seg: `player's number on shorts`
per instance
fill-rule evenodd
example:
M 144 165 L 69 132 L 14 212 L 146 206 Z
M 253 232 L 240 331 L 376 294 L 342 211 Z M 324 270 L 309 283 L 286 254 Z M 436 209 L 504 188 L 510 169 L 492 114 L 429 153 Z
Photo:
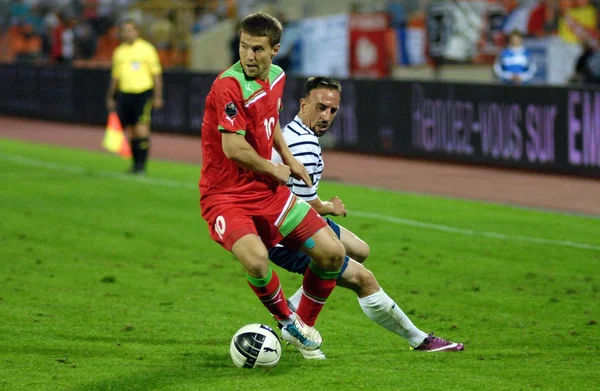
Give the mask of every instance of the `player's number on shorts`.
M 223 235 L 225 232 L 226 228 L 226 224 L 225 220 L 223 216 L 218 216 L 215 222 L 214 229 L 222 241 L 223 239 Z
M 274 126 L 275 124 L 275 119 L 274 117 L 270 117 L 270 118 L 264 120 L 264 124 L 268 140 L 269 139 L 270 139 L 272 135 Z

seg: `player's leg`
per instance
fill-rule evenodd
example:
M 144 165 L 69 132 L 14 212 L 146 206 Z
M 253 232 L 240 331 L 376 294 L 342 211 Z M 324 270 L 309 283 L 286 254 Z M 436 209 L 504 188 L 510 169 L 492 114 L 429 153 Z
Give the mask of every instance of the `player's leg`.
M 340 230 L 339 236 L 340 240 L 344 246 L 346 251 L 346 255 L 358 262 L 363 263 L 367 259 L 370 254 L 370 249 L 367 243 L 361 239 L 355 234 L 349 230 L 343 227 L 336 224 Z M 328 224 L 331 226 L 333 224 Z
M 365 242 L 352 232 L 338 224 L 330 218 L 326 218 L 325 220 L 343 244 L 346 251 L 346 255 L 360 263 L 364 262 L 368 257 L 370 253 L 370 249 L 367 243 Z
M 258 297 L 263 304 L 276 319 L 284 324 L 290 323 L 288 320 L 292 314 L 286 303 L 278 276 L 271 267 L 268 261 L 268 256 L 266 248 L 258 235 L 252 233 L 241 237 L 235 241 L 230 250 L 236 257 L 245 269 L 248 284 Z
M 352 290 L 357 294 L 359 304 L 366 316 L 374 322 L 406 339 L 411 346 L 416 347 L 420 345 L 428 335 L 416 327 L 397 304 L 389 297 L 379 285 L 373 273 L 360 263 L 350 259 L 346 268 L 337 281 L 337 285 Z
M 304 214 L 302 220 L 284 240 L 282 244 L 291 249 L 296 249 L 300 243 L 299 250 L 308 255 L 311 260 L 305 272 L 302 286 L 294 296 L 296 299 L 300 297 L 297 307 L 297 313 L 308 325 L 313 326 L 328 297 L 334 288 L 345 257 L 345 250 L 336 233 L 327 225 L 328 223 L 303 201 L 299 199 L 296 204 L 298 209 L 302 209 Z
M 344 261 L 342 268 L 347 265 L 347 258 L 348 256 L 354 259 L 354 257 L 360 257 L 359 262 L 363 262 L 368 257 L 370 250 L 367 244 L 350 231 L 339 225 L 334 221 L 328 218 L 325 219 L 325 220 L 334 233 L 341 241 L 346 251 L 346 258 Z M 302 286 L 288 299 L 297 308 L 303 293 Z M 286 265 L 281 266 L 287 270 Z
M 417 328 L 397 304 L 381 288 L 372 272 L 359 263 L 346 256 L 345 260 L 337 280 L 337 286 L 352 290 L 357 294 L 359 304 L 367 317 L 379 325 L 404 338 L 415 350 L 434 351 L 459 351 L 464 349 L 463 345 L 444 340 L 424 332 Z M 312 260 L 306 254 L 289 250 L 284 247 L 278 247 L 269 250 L 269 259 L 279 266 L 291 272 L 303 274 Z M 303 349 L 298 349 L 305 359 L 326 359 L 325 354 L 319 349 L 312 351 L 307 351 Z M 292 311 L 296 310 L 302 295 L 302 287 L 289 300 L 288 306 Z
M 429 336 L 417 328 L 400 308 L 381 288 L 372 272 L 356 261 L 346 256 L 337 281 L 337 285 L 354 291 L 358 297 L 359 304 L 367 317 L 381 326 L 405 338 L 411 346 L 417 347 Z M 283 247 L 277 247 L 269 250 L 269 259 L 277 265 L 291 272 L 302 274 L 306 271 L 311 261 L 309 256 L 301 252 L 292 251 Z M 293 311 L 299 306 L 303 291 L 301 287 L 289 300 L 289 306 Z M 325 355 L 321 351 L 307 352 L 300 350 L 306 359 L 325 359 Z
M 327 225 L 324 219 L 307 203 L 291 193 L 287 187 L 281 186 L 275 196 L 269 199 L 269 203 L 264 205 L 263 215 L 267 214 L 271 225 L 283 238 L 280 243 L 292 250 L 300 249 L 310 256 L 312 260 L 304 275 L 303 284 L 303 297 L 298 308 L 297 313 L 304 322 L 310 326 L 314 325 L 316 319 L 326 300 L 335 286 L 335 280 L 339 273 L 345 254 L 343 246 L 335 234 Z M 277 215 L 268 214 L 269 209 L 277 210 Z
M 312 350 L 319 348 L 323 340 L 318 331 L 302 322 L 301 318 L 289 309 L 277 274 L 271 267 L 268 260 L 268 255 L 262 234 L 269 234 L 264 232 L 259 236 L 254 219 L 243 209 L 232 208 L 225 205 L 218 208 L 203 210 L 203 217 L 208 222 L 211 236 L 215 241 L 234 254 L 243 266 L 246 272 L 248 284 L 263 304 L 278 321 L 282 323 L 291 337 L 289 341 L 297 347 Z
M 132 173 L 136 173 L 136 166 L 139 159 L 139 154 L 137 149 L 133 148 L 133 142 L 135 135 L 136 111 L 132 94 L 120 93 L 119 92 L 117 100 L 117 113 L 125 134 L 129 139 L 132 152 L 132 166 L 130 172 Z
M 314 328 L 303 323 L 301 319 L 289 309 L 277 274 L 271 267 L 268 261 L 267 251 L 260 237 L 255 234 L 248 234 L 236 240 L 231 249 L 232 252 L 245 268 L 249 285 L 264 305 L 283 326 L 283 330 L 290 336 L 289 342 L 293 343 L 296 347 L 308 350 L 314 350 L 320 348 L 322 341 L 321 336 Z
M 135 164 L 135 171 L 138 173 L 144 173 L 146 168 L 146 163 L 148 158 L 150 147 L 150 130 L 152 103 L 152 94 L 150 90 L 141 94 L 137 94 L 134 104 L 134 112 L 135 122 L 133 132 L 133 136 L 131 141 L 132 153 L 137 153 L 138 157 Z
M 336 280 L 339 275 L 345 256 L 345 251 L 343 246 L 333 231 L 327 225 L 313 234 L 304 244 L 300 249 L 312 259 L 305 273 L 302 286 L 302 295 L 297 310 L 298 315 L 309 325 L 314 325 L 318 316 L 322 309 L 327 299 L 333 290 L 336 284 Z M 309 215 L 313 213 L 319 218 L 315 211 L 311 208 Z M 307 220 L 310 221 L 311 217 L 307 216 Z M 306 224 L 310 226 L 310 222 Z
M 290 272 L 304 275 L 311 261 L 310 257 L 299 251 L 293 251 L 283 247 L 273 247 L 268 252 L 270 260 L 277 265 Z M 320 350 L 322 349 L 309 350 L 298 347 L 298 351 L 302 354 L 305 359 L 326 359 L 325 354 Z M 288 300 L 288 306 L 292 312 L 297 310 L 302 290 L 300 287 L 300 295 L 297 299 L 298 303 L 295 305 Z M 282 334 L 285 340 L 288 340 L 286 333 L 283 329 L 283 325 L 279 322 L 277 323 L 282 330 Z

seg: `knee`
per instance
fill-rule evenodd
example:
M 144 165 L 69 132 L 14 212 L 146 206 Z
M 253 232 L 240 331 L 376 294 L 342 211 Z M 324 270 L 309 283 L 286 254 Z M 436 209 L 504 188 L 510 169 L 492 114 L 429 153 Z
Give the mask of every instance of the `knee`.
M 268 274 L 269 269 L 268 254 L 265 248 L 253 249 L 249 251 L 243 255 L 243 265 L 246 271 L 251 277 L 256 278 L 265 278 Z
M 377 282 L 373 273 L 362 265 L 359 270 L 359 273 L 357 273 L 357 279 L 356 284 L 363 289 L 370 288 L 374 288 L 378 286 Z
M 357 289 L 356 291 L 359 297 L 365 297 L 373 294 L 377 292 L 380 288 L 377 281 L 375 277 L 371 271 L 367 269 L 361 264 L 359 271 L 357 274 L 356 283 Z
M 360 296 L 358 297 L 364 297 L 379 291 L 379 286 L 372 272 L 367 269 L 361 264 L 351 260 L 351 263 L 346 271 L 340 280 L 338 280 L 338 285 L 352 290 Z
M 340 270 L 342 266 L 344 259 L 346 255 L 345 249 L 343 245 L 340 241 L 334 241 L 328 249 L 327 254 L 322 258 L 323 264 L 321 267 L 327 270 Z
M 353 258 L 357 261 L 357 262 L 362 263 L 369 257 L 370 253 L 370 249 L 369 245 L 365 242 L 361 240 L 360 244 L 356 250 L 356 255 L 355 253 Z

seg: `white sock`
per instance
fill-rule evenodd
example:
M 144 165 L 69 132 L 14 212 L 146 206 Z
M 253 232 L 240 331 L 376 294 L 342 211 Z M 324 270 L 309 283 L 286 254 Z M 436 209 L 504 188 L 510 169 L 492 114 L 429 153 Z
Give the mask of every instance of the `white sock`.
M 302 285 L 288 300 L 293 304 L 296 310 L 299 306 L 299 305 L 303 292 Z
M 359 303 L 365 314 L 373 321 L 385 328 L 401 336 L 408 341 L 411 346 L 416 347 L 423 341 L 427 334 L 417 328 L 404 313 L 396 303 L 381 289 L 380 290 L 364 298 L 358 298 Z
M 279 320 L 279 324 L 280 323 L 285 327 L 292 323 L 296 320 L 297 316 L 295 313 L 292 313 L 289 317 L 285 319 Z

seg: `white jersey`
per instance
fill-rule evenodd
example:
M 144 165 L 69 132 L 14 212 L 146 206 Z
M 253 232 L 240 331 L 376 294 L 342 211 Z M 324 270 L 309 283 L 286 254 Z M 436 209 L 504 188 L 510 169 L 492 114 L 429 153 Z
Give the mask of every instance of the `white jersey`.
M 321 154 L 321 148 L 317 137 L 314 132 L 304 125 L 297 115 L 293 121 L 288 124 L 282 129 L 282 133 L 287 144 L 296 159 L 304 164 L 312 180 L 313 185 L 311 188 L 301 180 L 290 178 L 287 185 L 292 192 L 307 202 L 316 199 L 318 186 L 324 167 L 323 160 Z M 272 157 L 272 161 L 276 163 L 283 163 L 280 155 L 273 149 Z

